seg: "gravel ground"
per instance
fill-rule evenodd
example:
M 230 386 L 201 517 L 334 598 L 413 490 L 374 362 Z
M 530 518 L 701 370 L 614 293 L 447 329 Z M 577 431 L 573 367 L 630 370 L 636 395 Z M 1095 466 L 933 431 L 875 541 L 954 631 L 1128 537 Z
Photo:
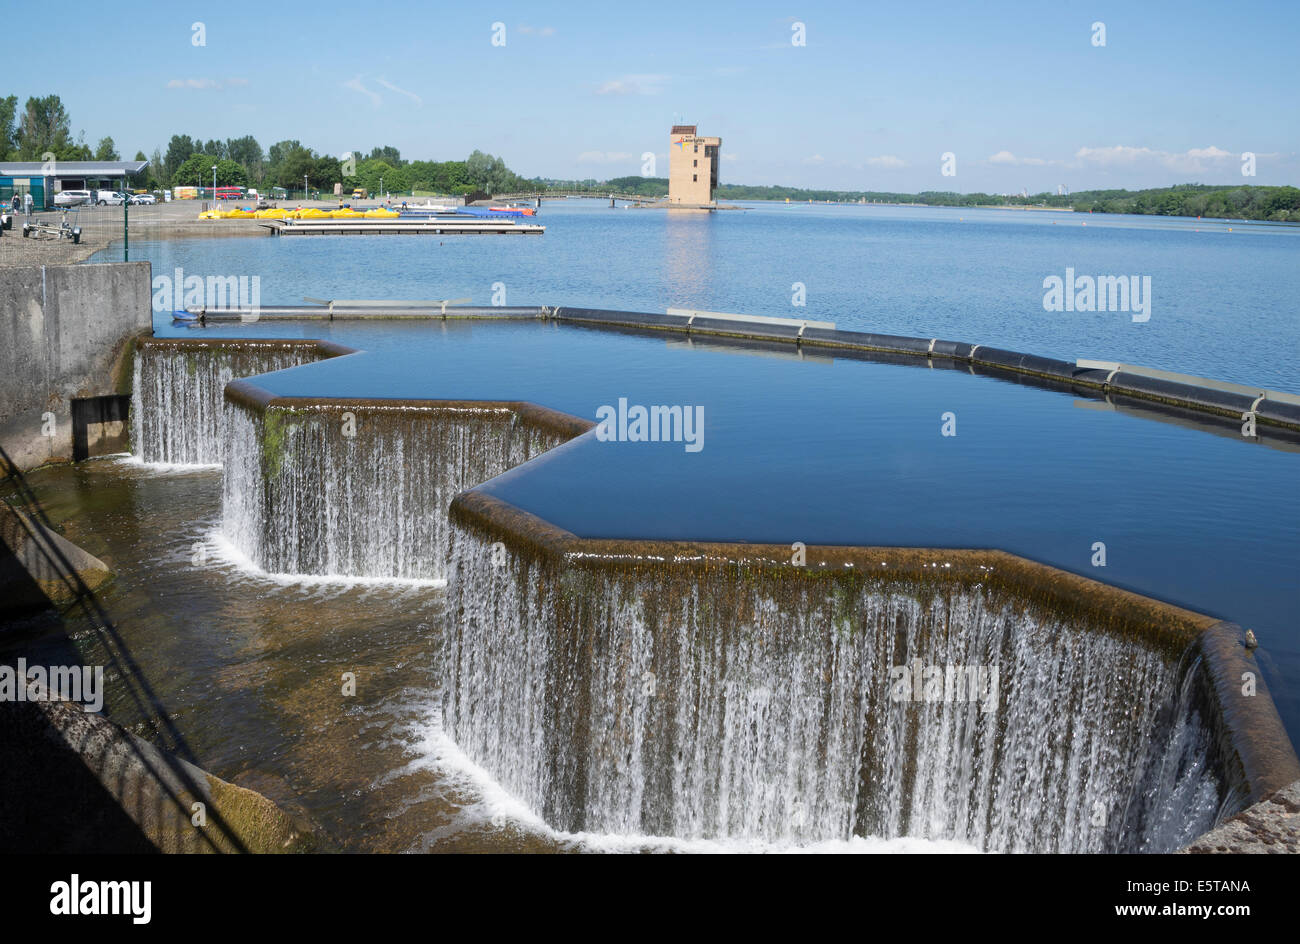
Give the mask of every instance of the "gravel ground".
M 82 230 L 79 244 L 74 245 L 71 239 L 43 237 L 22 238 L 22 225 L 26 218 L 20 214 L 13 218 L 13 227 L 0 235 L 0 267 L 39 264 L 67 264 L 83 261 L 96 252 L 113 244 L 121 245 L 124 230 L 123 207 L 84 206 L 68 211 L 67 220 Z M 199 220 L 198 215 L 203 207 L 202 201 L 175 201 L 167 204 L 129 207 L 127 214 L 130 240 L 189 237 L 247 236 L 269 233 L 253 220 Z M 46 211 L 33 214 L 32 221 L 57 225 L 63 218 L 63 211 Z M 304 203 L 284 203 L 285 207 L 304 205 L 325 208 L 337 208 L 337 200 Z M 243 204 L 232 202 L 223 207 Z

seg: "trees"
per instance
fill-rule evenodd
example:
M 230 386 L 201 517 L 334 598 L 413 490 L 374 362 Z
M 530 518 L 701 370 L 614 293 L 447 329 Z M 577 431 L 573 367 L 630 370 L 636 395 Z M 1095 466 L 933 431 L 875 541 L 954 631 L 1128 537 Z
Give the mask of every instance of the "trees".
M 93 159 L 99 161 L 118 161 L 121 159 L 120 155 L 117 151 L 112 137 L 106 137 L 100 140 L 95 150 Z
M 268 163 L 271 168 L 277 168 L 288 155 L 304 149 L 298 140 L 284 140 L 271 145 L 268 152 Z
M 383 191 L 406 191 L 409 187 L 407 168 L 394 166 L 382 160 L 367 159 L 358 164 L 355 175 L 344 180 L 345 187 L 363 187 L 373 194 L 381 193 L 381 183 Z
M 58 95 L 51 94 L 42 98 L 29 97 L 20 120 L 17 133 L 19 158 L 25 160 L 45 160 L 44 154 L 51 153 L 57 159 L 76 159 L 81 149 L 71 141 L 70 120 Z
M 526 182 L 510 171 L 501 158 L 476 150 L 465 160 L 465 171 L 466 183 L 473 189 L 481 189 L 489 194 L 507 192 L 520 189 L 526 186 Z
M 343 180 L 340 163 L 336 158 L 328 155 L 318 155 L 310 149 L 298 145 L 296 149 L 286 153 L 277 145 L 272 145 L 272 153 L 280 157 L 275 170 L 275 180 L 278 185 L 288 189 L 294 189 L 302 184 L 305 176 L 311 188 L 332 188 L 333 184 Z M 281 142 L 281 144 L 290 144 L 297 145 L 297 142 Z
M 17 154 L 18 147 L 17 128 L 15 122 L 17 111 L 17 95 L 11 95 L 0 100 L 0 160 L 10 160 Z
M 225 157 L 240 164 L 246 170 L 250 181 L 257 184 L 261 183 L 265 175 L 265 162 L 263 153 L 260 145 L 252 135 L 247 135 L 242 137 L 227 140 Z
M 216 173 L 218 186 L 247 186 L 249 181 L 247 172 L 243 166 L 237 162 L 228 158 L 218 159 Z
M 168 145 L 162 168 L 169 182 L 175 179 L 177 172 L 181 165 L 195 153 L 196 147 L 188 135 L 173 135 Z
M 249 183 L 246 171 L 240 164 L 227 158 L 220 158 L 200 152 L 193 154 L 178 168 L 174 178 L 174 184 L 178 186 L 190 186 L 211 187 L 213 180 L 213 167 L 216 167 L 216 186 L 245 186 Z
M 402 166 L 403 162 L 398 148 L 390 146 L 375 147 L 366 158 L 366 160 L 373 161 L 382 161 L 395 168 Z
M 216 159 L 201 152 L 194 152 L 180 165 L 176 169 L 172 176 L 172 186 L 196 186 L 203 187 L 212 185 L 212 166 L 216 163 Z

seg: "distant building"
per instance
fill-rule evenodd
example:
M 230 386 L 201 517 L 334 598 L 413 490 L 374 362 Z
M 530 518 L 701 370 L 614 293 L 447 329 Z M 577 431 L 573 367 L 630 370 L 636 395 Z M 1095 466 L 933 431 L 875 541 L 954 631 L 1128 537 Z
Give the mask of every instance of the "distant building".
M 130 176 L 141 173 L 147 165 L 148 161 L 52 161 L 48 162 L 0 162 L 0 199 L 8 202 L 14 194 L 22 195 L 31 193 L 36 209 L 52 208 L 54 196 L 62 190 L 103 189 L 121 190 L 125 187 Z
M 717 137 L 701 137 L 697 135 L 697 127 L 693 125 L 676 125 L 671 128 L 670 144 L 669 204 L 685 206 L 710 206 L 714 204 L 714 191 L 718 184 L 718 169 L 721 139 Z

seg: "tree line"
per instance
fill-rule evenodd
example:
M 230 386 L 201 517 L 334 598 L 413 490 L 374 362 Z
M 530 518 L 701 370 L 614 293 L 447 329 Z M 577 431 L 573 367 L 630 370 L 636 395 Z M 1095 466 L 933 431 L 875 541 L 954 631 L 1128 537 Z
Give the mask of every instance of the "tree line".
M 17 96 L 11 95 L 0 99 L 0 160 L 17 161 L 44 161 L 51 153 L 54 160 L 121 160 L 112 137 L 103 137 L 93 149 L 85 142 L 84 131 L 74 140 L 72 136 L 70 119 L 58 96 L 30 97 L 20 113 Z M 145 160 L 143 154 L 138 154 L 136 160 Z
M 360 186 L 372 193 L 386 192 L 403 193 L 421 192 L 458 195 L 481 191 L 490 194 L 519 189 L 525 182 L 510 170 L 501 158 L 475 150 L 463 161 L 404 160 L 396 147 L 386 146 L 336 156 L 319 152 L 294 139 L 274 143 L 264 152 L 252 135 L 221 141 L 173 134 L 165 151 L 155 150 L 149 171 L 160 186 L 211 185 L 214 164 L 218 186 L 235 185 L 269 188 L 301 189 L 305 178 L 310 189 L 331 189 L 337 181 L 348 191 Z
M 715 193 L 719 199 L 859 202 L 964 207 L 991 206 L 1060 208 L 1083 212 L 1201 217 L 1282 222 L 1300 222 L 1300 189 L 1289 186 L 1225 186 L 1193 184 L 1138 190 L 1089 190 L 1063 195 L 1045 192 L 1031 195 L 1012 195 L 926 191 L 912 194 L 891 192 L 807 190 L 787 187 L 759 187 L 740 185 L 720 185 Z M 667 183 L 664 179 L 661 192 L 667 193 Z
M 1232 186 L 1189 184 L 1140 190 L 1089 190 L 1063 195 L 1044 192 L 1030 195 L 1012 195 L 934 191 L 914 193 L 807 189 L 794 187 L 721 184 L 714 193 L 721 200 L 816 202 L 873 203 L 962 207 L 1047 207 L 1086 212 L 1202 217 L 1300 223 L 1300 189 L 1289 186 Z M 628 176 L 604 180 L 563 181 L 536 179 L 531 182 L 536 189 L 577 190 L 630 193 L 652 198 L 667 196 L 669 189 L 668 178 Z
M 463 161 L 404 160 L 396 147 L 387 146 L 336 156 L 316 151 L 297 140 L 281 140 L 264 151 L 253 135 L 221 140 L 174 134 L 165 149 L 155 146 L 151 158 L 138 151 L 134 160 L 149 161 L 143 179 L 134 183 L 149 190 L 180 186 L 212 186 L 215 165 L 217 186 L 282 187 L 289 190 L 301 189 L 305 178 L 310 189 L 330 190 L 339 182 L 348 191 L 360 186 L 375 194 L 381 189 L 397 193 L 420 192 L 459 195 L 481 191 L 489 194 L 524 189 L 529 185 L 498 157 L 475 150 Z M 20 113 L 16 95 L 0 99 L 0 160 L 41 161 L 50 153 L 57 160 L 122 160 L 112 137 L 104 137 L 93 150 L 85 143 L 84 132 L 74 141 L 69 114 L 57 95 L 29 98 Z

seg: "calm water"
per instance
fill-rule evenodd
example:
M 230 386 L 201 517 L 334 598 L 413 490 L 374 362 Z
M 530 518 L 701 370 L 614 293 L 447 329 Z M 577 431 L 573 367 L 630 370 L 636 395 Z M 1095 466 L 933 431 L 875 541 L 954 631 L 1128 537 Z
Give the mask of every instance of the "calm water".
M 539 219 L 549 227 L 542 238 L 466 238 L 394 237 L 278 240 L 271 238 L 135 242 L 131 258 L 152 260 L 156 275 L 182 266 L 188 274 L 260 275 L 263 303 L 299 303 L 302 298 L 472 298 L 477 305 L 491 303 L 494 283 L 505 283 L 507 303 L 661 311 L 670 306 L 836 321 L 841 327 L 972 342 L 1069 359 L 1084 357 L 1113 359 L 1300 393 L 1300 227 L 1184 219 L 1017 211 L 754 204 L 743 212 L 691 213 L 607 208 L 607 201 L 547 201 Z M 1069 266 L 1079 275 L 1150 275 L 1153 299 L 1150 322 L 1134 323 L 1126 313 L 1048 313 L 1042 308 L 1044 277 L 1064 274 Z M 792 307 L 792 284 L 806 286 L 807 306 Z M 120 259 L 120 249 L 100 256 Z

